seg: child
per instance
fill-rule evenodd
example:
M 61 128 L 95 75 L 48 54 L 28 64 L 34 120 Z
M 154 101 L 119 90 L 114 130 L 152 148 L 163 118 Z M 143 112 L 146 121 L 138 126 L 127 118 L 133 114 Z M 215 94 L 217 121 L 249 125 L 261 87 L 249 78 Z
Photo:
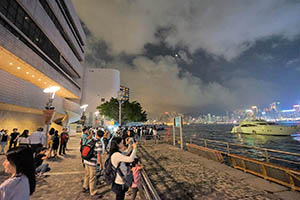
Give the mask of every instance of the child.
M 139 159 L 137 158 L 135 158 L 133 164 L 132 162 L 132 167 L 131 171 L 132 169 L 134 179 L 131 187 L 132 188 L 132 192 L 133 192 L 131 200 L 135 200 L 138 190 L 140 183 L 141 174 L 141 170 L 143 167 L 143 165 L 141 165 Z

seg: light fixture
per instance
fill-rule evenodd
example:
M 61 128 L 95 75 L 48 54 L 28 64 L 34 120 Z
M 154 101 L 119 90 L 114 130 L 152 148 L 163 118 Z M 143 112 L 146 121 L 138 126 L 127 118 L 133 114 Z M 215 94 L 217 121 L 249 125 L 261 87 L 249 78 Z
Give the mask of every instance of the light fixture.
M 32 77 L 35 77 L 35 75 L 32 75 Z
M 44 82 L 44 84 L 47 84 L 47 82 Z
M 41 81 L 40 77 L 38 80 L 39 81 Z
M 11 63 L 10 61 L 9 65 L 13 65 L 12 61 Z
M 85 104 L 79 107 L 84 110 L 82 111 L 85 112 L 87 107 L 88 107 L 88 104 Z
M 27 76 L 29 73 L 30 72 L 26 72 Z
M 17 67 L 18 70 L 22 69 L 20 68 L 22 67 Z
M 79 107 L 82 109 L 86 109 L 88 106 L 88 104 L 85 104 Z
M 55 94 L 59 89 L 60 91 L 60 87 L 58 86 L 53 86 L 49 87 L 43 90 L 44 93 L 52 93 L 52 99 L 54 99 Z

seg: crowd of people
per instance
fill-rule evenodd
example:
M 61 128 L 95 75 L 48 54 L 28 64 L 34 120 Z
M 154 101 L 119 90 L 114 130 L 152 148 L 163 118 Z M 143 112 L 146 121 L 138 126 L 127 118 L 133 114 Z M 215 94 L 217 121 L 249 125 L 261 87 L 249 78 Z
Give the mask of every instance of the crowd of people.
M 42 176 L 46 172 L 51 170 L 48 163 L 43 163 L 44 160 L 57 156 L 57 151 L 59 146 L 59 155 L 65 154 L 66 146 L 69 138 L 68 129 L 63 127 L 62 134 L 58 135 L 58 131 L 53 128 L 51 128 L 47 136 L 42 128 L 38 128 L 34 133 L 29 134 L 29 130 L 24 130 L 21 135 L 15 127 L 9 135 L 7 130 L 2 129 L 0 132 L 1 150 L 1 154 L 5 154 L 6 158 L 3 164 L 6 173 L 10 174 L 10 177 L 0 185 L 0 200 L 25 200 L 30 199 L 30 195 L 35 191 L 36 178 Z M 6 154 L 5 152 L 7 144 L 9 145 Z
M 91 197 L 100 197 L 96 189 L 95 188 L 97 180 L 97 169 L 99 168 L 103 175 L 106 182 L 111 184 L 111 188 L 115 195 L 117 200 L 123 200 L 127 191 L 131 186 L 132 190 L 132 200 L 136 198 L 140 182 L 141 170 L 143 167 L 140 163 L 136 155 L 137 149 L 137 139 L 143 135 L 143 130 L 138 127 L 129 128 L 119 128 L 114 134 L 102 128 L 95 129 L 91 128 L 84 128 L 83 131 L 80 142 L 82 155 L 83 155 L 86 147 L 92 147 L 94 154 L 89 158 L 83 157 L 83 165 L 85 169 L 85 174 L 83 184 L 83 192 L 89 193 Z M 106 180 L 106 179 L 113 178 L 110 180 Z
M 99 194 L 96 188 L 96 183 L 110 183 L 112 191 L 114 192 L 117 200 L 125 199 L 125 195 L 130 187 L 132 191 L 132 200 L 136 198 L 140 183 L 141 171 L 143 167 L 136 155 L 137 149 L 137 141 L 141 138 L 150 135 L 157 136 L 157 131 L 155 127 L 130 127 L 132 128 L 121 127 L 115 132 L 111 132 L 103 128 L 93 128 L 83 127 L 80 143 L 80 148 L 82 163 L 85 171 L 82 188 L 84 193 L 88 193 L 92 197 L 101 198 L 101 194 Z M 12 175 L 0 185 L 0 199 L 8 200 L 13 199 L 28 199 L 35 189 L 36 179 L 41 176 L 46 172 L 51 170 L 49 164 L 43 160 L 55 158 L 59 155 L 65 155 L 69 136 L 68 129 L 64 127 L 60 133 L 52 127 L 46 135 L 43 131 L 43 128 L 39 128 L 34 132 L 30 134 L 28 130 L 24 130 L 22 134 L 19 133 L 17 128 L 14 128 L 11 134 L 8 134 L 8 130 L 0 130 L 1 153 L 6 155 L 6 159 L 3 164 L 6 173 Z M 5 154 L 6 145 L 10 146 Z M 98 181 L 102 177 L 103 181 Z

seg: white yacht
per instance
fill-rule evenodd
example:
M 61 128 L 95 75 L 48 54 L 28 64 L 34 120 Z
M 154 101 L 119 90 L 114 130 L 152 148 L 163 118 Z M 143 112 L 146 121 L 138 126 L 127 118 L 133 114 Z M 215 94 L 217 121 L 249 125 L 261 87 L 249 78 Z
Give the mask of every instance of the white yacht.
M 240 123 L 241 124 L 236 125 L 233 127 L 231 132 L 234 133 L 254 134 L 263 135 L 273 135 L 282 136 L 291 135 L 297 133 L 299 127 L 295 126 L 288 126 L 280 125 L 276 123 L 272 122 L 268 122 L 264 120 L 259 120 L 255 119 L 257 120 L 245 120 Z

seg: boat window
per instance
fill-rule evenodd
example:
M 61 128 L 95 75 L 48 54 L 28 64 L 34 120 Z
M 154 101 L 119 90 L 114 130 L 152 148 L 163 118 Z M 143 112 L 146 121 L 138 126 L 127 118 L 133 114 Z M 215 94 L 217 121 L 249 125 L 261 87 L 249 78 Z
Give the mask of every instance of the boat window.
M 267 123 L 258 123 L 258 125 L 267 125 Z

